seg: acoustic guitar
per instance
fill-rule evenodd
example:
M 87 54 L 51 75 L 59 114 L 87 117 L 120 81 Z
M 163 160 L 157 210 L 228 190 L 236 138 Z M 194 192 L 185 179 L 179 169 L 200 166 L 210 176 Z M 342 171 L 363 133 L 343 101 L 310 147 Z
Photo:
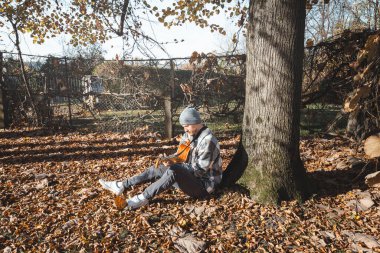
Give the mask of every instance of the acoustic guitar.
M 189 155 L 191 149 L 190 146 L 191 143 L 190 140 L 186 140 L 186 141 L 179 144 L 178 148 L 175 154 L 167 156 L 160 157 L 156 160 L 155 165 L 156 168 L 158 168 L 159 164 L 164 161 L 171 161 L 173 164 L 178 163 L 182 163 L 186 162 Z

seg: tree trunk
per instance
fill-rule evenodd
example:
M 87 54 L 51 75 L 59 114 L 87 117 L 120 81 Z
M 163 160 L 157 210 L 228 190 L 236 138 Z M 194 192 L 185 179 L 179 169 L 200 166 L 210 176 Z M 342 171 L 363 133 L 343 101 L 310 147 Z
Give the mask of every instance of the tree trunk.
M 165 137 L 167 138 L 171 138 L 173 137 L 172 118 L 172 106 L 171 108 L 172 103 L 170 95 L 168 95 L 164 97 L 164 103 L 165 121 L 164 119 L 165 125 Z
M 246 186 L 250 191 L 252 197 L 260 203 L 277 204 L 282 200 L 296 199 L 301 201 L 306 195 L 306 173 L 300 158 L 299 147 L 299 132 L 302 74 L 303 48 L 305 21 L 305 1 L 293 0 L 284 1 L 270 0 L 251 0 L 247 44 L 247 67 L 245 104 L 241 145 L 224 174 L 223 185 L 229 185 L 242 174 L 239 182 Z M 246 165 L 244 174 L 241 167 Z
M 0 52 L 0 128 L 4 128 L 5 126 L 4 110 L 3 105 L 4 104 L 3 99 L 3 95 L 2 91 L 3 87 L 3 78 L 2 74 L 3 68 L 3 54 L 4 53 Z
M 166 138 L 172 138 L 173 136 L 173 126 L 172 103 L 172 99 L 174 96 L 175 76 L 175 68 L 173 60 L 170 60 L 170 68 L 171 66 L 170 74 L 170 78 L 169 87 L 164 87 L 165 92 L 164 97 L 164 103 L 165 121 L 164 119 L 165 125 L 165 134 Z
M 29 99 L 31 104 L 32 110 L 35 116 L 34 120 L 37 126 L 41 126 L 42 122 L 39 111 L 37 110 L 32 92 L 32 90 L 28 79 L 26 75 L 25 65 L 23 59 L 20 45 L 19 32 L 17 28 L 17 24 L 9 19 L 11 23 L 13 28 L 13 32 L 15 33 L 15 39 L 16 37 L 15 45 L 17 49 L 20 65 L 21 73 L 27 93 Z
M 378 27 L 378 15 L 380 10 L 379 9 L 379 0 L 376 0 L 374 4 L 375 4 L 374 9 L 374 30 L 376 31 Z

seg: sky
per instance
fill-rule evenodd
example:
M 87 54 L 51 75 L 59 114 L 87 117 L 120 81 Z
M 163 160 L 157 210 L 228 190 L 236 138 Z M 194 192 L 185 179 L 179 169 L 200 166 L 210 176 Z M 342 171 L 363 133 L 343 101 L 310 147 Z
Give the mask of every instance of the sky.
M 155 23 L 145 24 L 145 31 L 158 41 L 169 42 L 173 42 L 175 38 L 179 41 L 184 40 L 183 42 L 163 44 L 163 46 L 169 55 L 157 49 L 153 49 L 156 58 L 183 57 L 190 57 L 193 51 L 208 53 L 211 52 L 218 53 L 222 53 L 228 48 L 230 37 L 228 34 L 232 34 L 235 28 L 231 20 L 229 20 L 222 15 L 218 16 L 214 21 L 225 27 L 228 36 L 224 36 L 218 33 L 211 33 L 208 28 L 203 28 L 198 27 L 193 24 L 186 24 L 180 27 L 173 27 L 170 29 L 165 28 L 161 23 Z M 23 54 L 42 55 L 51 55 L 59 57 L 64 56 L 69 47 L 67 44 L 69 38 L 61 37 L 46 40 L 45 44 L 39 45 L 33 43 L 28 34 L 22 34 L 21 39 L 21 46 Z M 116 55 L 123 56 L 123 44 L 121 38 L 115 38 L 101 45 L 106 53 L 104 55 L 106 59 L 115 59 Z M 0 51 L 16 52 L 15 47 L 2 32 L 2 41 L 0 41 Z M 147 58 L 137 51 L 128 56 L 131 58 Z

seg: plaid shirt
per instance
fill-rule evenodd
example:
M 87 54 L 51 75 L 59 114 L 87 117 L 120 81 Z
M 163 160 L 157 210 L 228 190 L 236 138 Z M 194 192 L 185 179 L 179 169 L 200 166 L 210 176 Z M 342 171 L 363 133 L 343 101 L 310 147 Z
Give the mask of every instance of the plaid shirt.
M 206 190 L 210 193 L 214 191 L 216 186 L 221 183 L 222 175 L 222 160 L 220 154 L 220 147 L 218 141 L 209 128 L 206 128 L 195 141 L 191 143 L 191 149 L 187 163 L 188 162 L 194 171 L 194 175 L 202 180 Z M 185 142 L 188 138 L 191 142 L 194 138 L 186 133 L 182 137 L 181 142 Z

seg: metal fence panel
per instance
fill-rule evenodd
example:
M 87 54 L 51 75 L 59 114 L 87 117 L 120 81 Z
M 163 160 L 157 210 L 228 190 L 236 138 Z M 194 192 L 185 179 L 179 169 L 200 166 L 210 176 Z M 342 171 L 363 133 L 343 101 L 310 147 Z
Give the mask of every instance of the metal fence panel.
M 204 114 L 207 122 L 213 117 L 232 117 L 236 122 L 241 117 L 244 99 L 244 92 L 245 58 L 241 56 L 215 57 L 216 56 L 197 55 L 191 58 L 171 59 L 123 61 L 101 61 L 88 73 L 78 72 L 79 64 L 76 59 L 30 56 L 24 56 L 27 81 L 31 90 L 31 96 L 28 95 L 20 66 L 18 57 L 12 54 L 4 53 L 4 67 L 2 84 L 5 111 L 8 116 L 7 125 L 13 127 L 34 125 L 39 124 L 47 126 L 51 125 L 60 127 L 69 126 L 92 128 L 99 131 L 128 131 L 135 128 L 147 125 L 162 132 L 162 128 L 166 123 L 175 124 L 176 116 L 183 107 L 190 104 L 196 105 Z M 168 110 L 171 114 L 168 123 Z M 37 112 L 33 114 L 33 106 Z

